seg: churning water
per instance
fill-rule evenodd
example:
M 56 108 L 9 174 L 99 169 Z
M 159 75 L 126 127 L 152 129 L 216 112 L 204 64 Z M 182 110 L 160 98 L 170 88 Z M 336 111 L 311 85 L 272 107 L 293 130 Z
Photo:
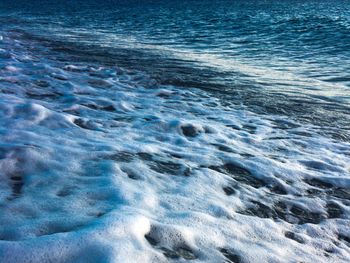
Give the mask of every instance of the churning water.
M 350 1 L 345 1 L 121 1 L 2 1 L 0 5 L 0 261 L 9 262 L 165 262 L 169 261 L 238 262 L 347 262 L 350 255 Z

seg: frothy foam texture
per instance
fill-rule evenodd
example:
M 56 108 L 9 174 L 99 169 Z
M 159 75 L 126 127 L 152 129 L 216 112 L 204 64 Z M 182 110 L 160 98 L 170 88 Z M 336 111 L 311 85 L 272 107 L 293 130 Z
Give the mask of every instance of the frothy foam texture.
M 96 64 L 73 63 L 68 60 L 55 60 L 56 54 L 27 42 L 2 34 L 0 45 L 0 208 L 0 260 L 8 262 L 165 262 L 169 260 L 215 262 L 346 262 L 350 257 L 350 173 L 350 144 L 323 137 L 315 132 L 312 126 L 305 126 L 280 116 L 259 116 L 244 108 L 232 107 L 200 90 L 158 85 L 144 74 Z

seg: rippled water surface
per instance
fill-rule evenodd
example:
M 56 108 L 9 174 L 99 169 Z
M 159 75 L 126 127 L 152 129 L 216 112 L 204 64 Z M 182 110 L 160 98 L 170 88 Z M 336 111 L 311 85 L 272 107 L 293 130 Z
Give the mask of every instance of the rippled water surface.
M 177 261 L 230 262 L 347 262 L 350 254 L 350 1 L 104 1 L 5 1 L 0 2 L 0 262 L 159 262 Z

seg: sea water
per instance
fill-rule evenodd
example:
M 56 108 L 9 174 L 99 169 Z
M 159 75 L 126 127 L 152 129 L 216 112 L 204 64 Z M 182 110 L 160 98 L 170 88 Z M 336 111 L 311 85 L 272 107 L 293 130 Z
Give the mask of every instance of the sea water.
M 0 1 L 0 262 L 271 262 L 349 262 L 350 252 L 350 1 L 233 1 L 82 1 L 5 1 Z

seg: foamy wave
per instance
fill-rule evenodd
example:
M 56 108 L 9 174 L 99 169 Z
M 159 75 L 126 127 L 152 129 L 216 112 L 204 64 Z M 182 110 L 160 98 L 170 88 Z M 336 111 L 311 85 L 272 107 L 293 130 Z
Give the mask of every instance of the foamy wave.
M 0 47 L 13 56 L 2 56 L 0 99 L 0 190 L 0 258 L 7 262 L 165 262 L 171 259 L 216 262 L 226 260 L 230 262 L 286 262 L 305 261 L 326 262 L 330 260 L 345 263 L 350 256 L 349 240 L 350 156 L 350 144 L 330 140 L 315 133 L 313 127 L 302 125 L 283 117 L 257 115 L 247 110 L 230 107 L 203 91 L 158 85 L 145 75 L 111 67 L 51 59 L 27 48 L 27 44 L 5 39 Z M 32 56 L 39 59 L 21 60 Z

